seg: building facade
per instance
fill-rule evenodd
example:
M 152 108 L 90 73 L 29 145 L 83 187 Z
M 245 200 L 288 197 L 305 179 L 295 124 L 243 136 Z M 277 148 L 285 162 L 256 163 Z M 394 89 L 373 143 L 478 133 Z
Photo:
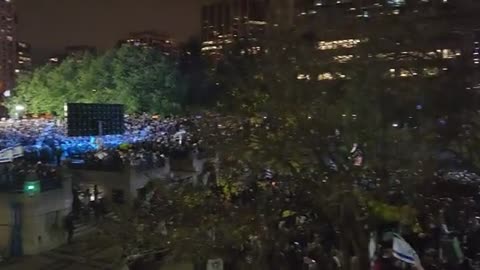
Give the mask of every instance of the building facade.
M 15 72 L 17 75 L 28 74 L 32 71 L 32 63 L 31 48 L 30 44 L 29 44 L 25 42 L 18 42 L 17 45 L 17 58 Z
M 48 62 L 49 63 L 53 65 L 59 64 L 64 60 L 69 57 L 73 57 L 77 59 L 78 60 L 82 58 L 85 54 L 95 54 L 97 53 L 97 49 L 95 47 L 86 45 L 71 45 L 73 46 L 69 46 L 65 47 L 65 51 L 62 53 L 56 54 L 49 57 Z
M 206 55 L 221 57 L 224 46 L 239 40 L 245 40 L 254 43 L 263 37 L 267 30 L 267 12 L 268 2 L 265 0 L 221 0 L 217 1 L 208 1 L 203 4 L 201 13 L 202 27 L 202 52 Z M 253 45 L 252 50 L 259 49 Z
M 17 56 L 16 51 L 17 47 L 16 34 L 16 19 L 14 6 L 11 0 L 0 0 L 0 93 L 2 93 L 13 88 L 15 83 L 15 69 Z
M 127 39 L 121 40 L 119 41 L 119 45 L 127 44 L 138 47 L 152 48 L 157 49 L 167 56 L 178 56 L 179 50 L 177 44 L 169 35 L 163 34 L 158 33 L 153 31 L 145 31 L 143 32 L 135 32 L 131 33 Z
M 410 1 L 400 0 L 296 0 L 292 10 L 294 18 L 293 27 L 302 34 L 307 34 L 314 42 L 313 46 L 317 49 L 319 60 L 329 64 L 329 70 L 323 70 L 315 74 L 299 74 L 299 79 L 306 79 L 331 80 L 348 78 L 348 74 L 338 72 L 351 61 L 362 58 L 369 58 L 371 63 L 380 63 L 384 65 L 383 73 L 393 78 L 403 78 L 423 76 L 430 77 L 437 76 L 447 72 L 461 62 L 463 68 L 471 69 L 480 64 L 478 55 L 480 48 L 476 29 L 480 29 L 480 22 L 476 19 L 480 6 L 475 1 L 467 0 L 414 0 Z

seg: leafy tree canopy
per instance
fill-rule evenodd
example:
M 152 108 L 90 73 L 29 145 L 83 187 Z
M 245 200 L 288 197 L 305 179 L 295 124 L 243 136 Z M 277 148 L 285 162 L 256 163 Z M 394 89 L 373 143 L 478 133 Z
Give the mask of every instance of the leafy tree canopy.
M 80 58 L 76 57 L 69 57 L 58 66 L 48 65 L 38 68 L 30 75 L 21 77 L 18 82 L 14 97 L 10 100 L 10 108 L 16 104 L 25 104 L 29 113 L 55 113 L 62 115 L 64 104 L 70 102 L 101 103 L 115 103 L 124 104 L 128 113 L 145 112 L 163 114 L 178 113 L 182 108 L 186 96 L 184 84 L 180 78 L 176 63 L 154 49 L 123 46 L 98 56 L 87 54 Z

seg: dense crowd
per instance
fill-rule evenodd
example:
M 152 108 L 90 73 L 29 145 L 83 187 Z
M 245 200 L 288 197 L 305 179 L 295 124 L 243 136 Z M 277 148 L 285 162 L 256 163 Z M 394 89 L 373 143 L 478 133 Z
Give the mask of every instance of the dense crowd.
M 113 150 L 130 150 L 120 153 L 122 161 L 131 164 L 146 151 L 160 151 L 164 154 L 187 150 L 193 143 L 193 138 L 187 130 L 189 119 L 185 118 L 176 118 L 156 119 L 149 115 L 140 115 L 138 116 L 125 118 L 125 130 L 124 134 L 95 137 L 67 137 L 65 126 L 60 120 L 38 119 L 9 120 L 0 122 L 0 149 L 20 145 L 25 148 L 26 159 L 32 161 L 40 161 L 44 163 L 55 163 L 62 159 L 91 156 L 96 154 L 96 158 L 102 158 Z
M 37 177 L 32 177 L 39 167 L 52 168 L 65 164 L 73 168 L 78 168 L 100 170 L 120 170 L 128 166 L 140 169 L 148 169 L 165 166 L 166 157 L 177 156 L 186 156 L 194 149 L 198 148 L 198 143 L 188 130 L 191 125 L 191 120 L 187 118 L 172 118 L 158 119 L 148 115 L 139 115 L 125 118 L 125 133 L 116 135 L 107 135 L 99 137 L 67 137 L 65 124 L 61 121 L 53 119 L 29 119 L 0 121 L 0 151 L 6 147 L 23 146 L 24 150 L 24 157 L 11 163 L 0 164 L 3 173 L 0 178 L 2 185 L 7 186 L 15 185 L 20 186 L 24 178 L 41 179 Z M 49 178 L 54 179 L 53 175 L 43 175 L 43 179 Z
M 8 164 L 1 164 L 1 184 L 13 183 L 16 178 L 26 180 L 33 175 L 38 179 L 58 179 L 57 166 L 67 161 L 73 166 L 99 170 L 115 170 L 129 166 L 139 168 L 163 167 L 167 157 L 184 157 L 199 147 L 201 141 L 193 137 L 196 118 L 180 118 L 156 119 L 147 115 L 126 118 L 124 134 L 103 136 L 99 138 L 66 136 L 64 125 L 59 121 L 41 119 L 0 122 L 0 148 L 22 145 L 25 149 L 25 157 Z M 374 249 L 370 257 L 373 270 L 415 269 L 392 256 L 392 232 L 401 233 L 417 252 L 425 270 L 455 270 L 480 269 L 480 196 L 478 185 L 480 177 L 471 170 L 456 166 L 436 172 L 436 178 L 423 190 L 417 190 L 416 221 L 408 227 L 397 222 L 379 224 L 374 228 L 364 227 L 375 236 Z M 280 269 L 344 269 L 341 250 L 338 231 L 325 214 L 312 212 L 309 203 L 310 194 L 302 187 L 282 187 L 282 181 L 273 181 L 274 172 L 267 170 L 263 178 L 271 183 L 271 191 L 265 199 L 278 213 L 272 235 L 277 237 L 269 251 L 270 264 Z M 231 198 L 231 203 L 241 208 L 258 207 L 259 196 L 256 185 L 242 189 L 241 193 Z M 239 249 L 237 259 L 248 265 L 253 260 L 259 243 L 254 236 Z M 374 180 L 366 178 L 356 181 L 357 187 L 371 191 L 378 187 Z M 362 163 L 363 152 L 357 147 L 351 153 L 353 166 Z M 392 204 L 401 205 L 403 196 L 400 189 L 391 189 Z M 212 190 L 211 194 L 221 194 L 214 181 L 206 181 Z M 328 158 L 325 162 L 330 169 L 334 159 Z M 54 185 L 56 181 L 44 181 L 44 185 Z M 351 263 L 356 265 L 358 257 L 353 255 Z M 89 191 L 82 191 L 86 199 L 90 198 Z

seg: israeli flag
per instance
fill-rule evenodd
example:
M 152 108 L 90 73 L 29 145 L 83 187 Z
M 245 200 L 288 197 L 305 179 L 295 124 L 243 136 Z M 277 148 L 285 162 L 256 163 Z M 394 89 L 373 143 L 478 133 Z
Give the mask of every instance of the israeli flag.
M 183 139 L 186 134 L 186 131 L 184 130 L 180 130 L 180 131 L 174 134 L 174 140 L 175 140 L 181 145 L 182 145 Z
M 414 249 L 399 235 L 394 233 L 393 236 L 393 253 L 394 257 L 400 260 L 410 264 L 416 265 L 420 265 L 420 261 L 418 256 Z

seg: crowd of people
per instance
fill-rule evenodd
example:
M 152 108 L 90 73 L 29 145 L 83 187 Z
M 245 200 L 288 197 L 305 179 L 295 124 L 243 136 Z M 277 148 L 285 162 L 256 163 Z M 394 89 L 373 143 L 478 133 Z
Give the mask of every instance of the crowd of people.
M 198 142 L 188 130 L 191 125 L 191 118 L 168 118 L 160 119 L 147 114 L 125 117 L 124 134 L 108 135 L 97 137 L 68 137 L 65 123 L 55 119 L 29 119 L 0 121 L 0 150 L 10 147 L 22 146 L 24 150 L 23 157 L 8 163 L 0 164 L 3 173 L 0 179 L 3 186 L 21 185 L 25 178 L 41 179 L 37 177 L 29 177 L 40 167 L 50 168 L 54 169 L 58 166 L 67 165 L 73 168 L 77 168 L 97 170 L 120 170 L 128 166 L 140 169 L 147 169 L 163 167 L 167 158 L 173 156 L 187 156 L 193 149 L 198 148 Z M 42 179 L 54 178 L 52 174 L 44 175 Z
M 23 182 L 33 177 L 37 179 L 58 179 L 57 167 L 67 162 L 71 166 L 97 170 L 117 170 L 129 166 L 144 169 L 164 166 L 168 157 L 183 157 L 200 147 L 201 141 L 194 137 L 195 118 L 177 118 L 157 119 L 148 115 L 125 118 L 125 134 L 103 136 L 99 138 L 85 137 L 67 137 L 63 123 L 54 120 L 38 119 L 0 122 L 0 149 L 20 145 L 25 149 L 24 158 L 16 160 L 12 163 L 0 164 L 0 181 L 2 186 L 18 183 Z M 396 259 L 392 251 L 392 232 L 400 232 L 417 252 L 425 270 L 455 270 L 480 269 L 480 196 L 478 185 L 480 177 L 470 170 L 448 170 L 437 172 L 437 180 L 433 181 L 424 191 L 418 189 L 417 200 L 422 202 L 415 208 L 418 219 L 413 226 L 403 226 L 397 223 L 385 224 L 369 230 L 376 235 L 375 248 L 371 256 L 372 268 L 376 270 L 414 269 Z M 274 235 L 285 238 L 274 241 L 279 244 L 271 247 L 271 263 L 277 265 L 279 269 L 343 269 L 342 264 L 345 260 L 338 244 L 338 229 L 330 223 L 325 215 L 309 211 L 308 200 L 311 195 L 303 188 L 283 187 L 281 181 L 273 181 L 274 172 L 267 170 L 264 177 L 272 185 L 272 192 L 267 198 L 279 213 Z M 237 196 L 232 197 L 231 203 L 244 207 L 257 207 L 256 186 L 252 186 Z M 255 236 L 241 248 L 238 258 L 246 258 L 245 263 L 252 259 L 256 245 Z M 75 204 L 79 206 L 81 198 L 85 198 L 89 202 L 100 202 L 97 191 L 77 191 Z M 358 187 L 371 191 L 377 187 L 376 183 L 368 178 L 357 180 Z M 52 187 L 61 181 L 43 181 L 43 188 Z M 357 149 L 352 152 L 354 167 L 360 155 Z M 392 198 L 403 197 L 400 190 L 391 190 Z M 102 212 L 101 203 L 92 208 L 96 214 Z M 217 187 L 213 185 L 211 194 L 220 194 Z M 80 212 L 80 206 L 75 208 L 75 216 Z M 353 265 L 357 256 L 352 256 Z M 17 182 L 13 179 L 22 179 Z
M 158 150 L 167 153 L 178 151 L 183 151 L 190 147 L 193 141 L 191 133 L 187 133 L 189 118 L 171 118 L 159 119 L 146 114 L 132 117 L 125 117 L 125 133 L 116 135 L 107 135 L 99 137 L 67 137 L 65 124 L 61 121 L 52 119 L 34 119 L 8 120 L 0 122 L 0 149 L 21 145 L 25 148 L 26 159 L 40 161 L 47 163 L 55 163 L 59 158 L 66 159 L 82 155 L 117 149 L 123 150 L 132 149 L 127 154 L 123 154 L 122 158 L 133 158 L 139 151 Z

